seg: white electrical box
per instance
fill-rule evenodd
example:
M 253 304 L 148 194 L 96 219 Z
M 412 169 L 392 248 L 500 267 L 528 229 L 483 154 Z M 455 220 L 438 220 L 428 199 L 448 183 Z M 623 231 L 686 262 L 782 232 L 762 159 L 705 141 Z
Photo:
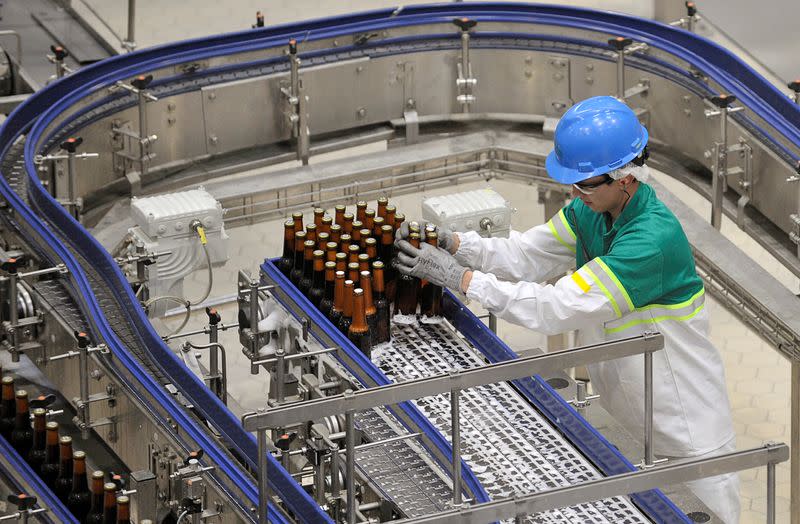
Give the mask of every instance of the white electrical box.
M 208 267 L 205 253 L 198 234 L 192 224 L 197 219 L 202 225 L 207 239 L 206 250 L 212 267 L 220 267 L 228 261 L 227 246 L 228 236 L 224 227 L 222 206 L 213 196 L 202 188 L 154 196 L 131 199 L 131 216 L 136 225 L 128 230 L 135 244 L 142 244 L 148 252 L 170 252 L 158 258 L 157 263 L 147 267 L 149 297 L 168 295 L 183 297 L 183 279 L 194 271 Z M 168 307 L 176 305 L 161 300 L 150 310 L 151 316 L 159 316 Z
M 510 225 L 513 209 L 505 198 L 490 188 L 427 198 L 422 203 L 422 216 L 425 221 L 434 223 L 449 230 L 462 232 L 471 231 L 477 231 L 481 236 L 508 237 L 510 230 Z

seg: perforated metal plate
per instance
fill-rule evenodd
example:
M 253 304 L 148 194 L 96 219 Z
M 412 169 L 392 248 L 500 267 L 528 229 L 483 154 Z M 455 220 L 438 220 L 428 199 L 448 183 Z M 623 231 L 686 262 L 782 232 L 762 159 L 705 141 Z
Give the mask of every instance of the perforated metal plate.
M 541 491 L 602 478 L 601 474 L 539 413 L 508 384 L 499 383 L 460 392 L 462 456 L 483 484 L 490 496 L 496 498 Z M 457 334 L 446 321 L 434 324 L 392 325 L 393 341 L 373 352 L 373 359 L 392 381 L 400 382 L 458 369 L 467 369 L 485 364 L 480 354 Z M 529 516 L 525 522 L 559 524 L 567 522 L 576 524 L 595 523 L 631 524 L 650 522 L 625 496 L 600 501 Z M 421 411 L 449 438 L 451 422 L 449 397 L 441 395 L 415 401 Z

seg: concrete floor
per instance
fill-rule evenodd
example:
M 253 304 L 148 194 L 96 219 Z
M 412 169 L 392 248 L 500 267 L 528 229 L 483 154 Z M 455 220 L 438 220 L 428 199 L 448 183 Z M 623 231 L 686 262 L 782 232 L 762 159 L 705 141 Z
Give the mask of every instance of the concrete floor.
M 767 441 L 789 442 L 789 365 L 781 356 L 710 297 L 708 301 L 712 322 L 712 339 L 723 355 L 739 448 L 753 447 Z M 259 9 L 265 12 L 268 24 L 396 5 L 396 1 L 348 1 L 324 3 L 300 1 L 260 2 L 252 0 L 237 0 L 223 5 L 207 0 L 193 1 L 190 14 L 185 5 L 143 0 L 138 3 L 139 17 L 137 37 L 140 47 L 191 37 L 248 28 L 254 21 L 254 12 Z M 230 261 L 225 269 L 216 273 L 212 297 L 230 294 L 234 291 L 236 270 L 243 268 L 255 269 L 264 257 L 278 255 L 280 250 L 279 222 L 229 230 L 231 236 Z M 490 184 L 521 210 L 514 217 L 515 229 L 527 228 L 543 220 L 542 210 L 536 203 L 536 188 L 501 181 Z M 764 522 L 765 517 L 765 468 L 741 473 L 742 523 Z M 800 289 L 798 280 L 728 220 L 724 219 L 723 232 L 752 257 L 778 277 L 796 294 Z M 719 0 L 708 0 L 709 15 L 720 16 L 716 22 L 735 38 L 745 35 L 742 43 L 759 39 L 759 33 L 749 19 L 735 16 L 743 7 Z M 515 349 L 544 346 L 544 336 L 500 322 L 500 335 Z M 120 35 L 125 33 L 125 1 L 87 0 Z M 266 386 L 265 378 L 260 388 L 231 380 L 231 394 L 245 406 L 263 403 Z M 778 467 L 778 522 L 789 522 L 788 492 L 789 488 L 789 465 L 785 463 Z M 710 204 L 668 177 L 658 176 L 659 181 L 681 196 L 703 216 L 708 216 Z M 420 216 L 419 195 L 409 195 L 393 199 L 410 218 Z M 187 280 L 186 293 L 188 297 L 198 296 L 204 288 L 206 275 L 203 270 Z M 230 352 L 229 369 L 246 370 L 244 357 L 236 350 Z M 759 10 L 759 27 L 770 33 L 774 27 L 763 18 L 772 15 L 774 4 L 770 2 L 766 11 Z M 222 308 L 225 322 L 235 322 L 234 307 Z M 792 74 L 779 66 L 767 64 L 779 74 Z M 800 9 L 800 3 L 782 2 L 788 9 Z M 202 325 L 205 314 L 192 318 L 192 324 Z M 786 16 L 784 11 L 778 20 L 795 21 L 798 16 Z M 764 61 L 768 62 L 772 52 L 770 45 Z M 776 52 L 785 49 L 780 45 L 773 45 Z M 613 9 L 614 5 L 605 2 L 604 7 Z

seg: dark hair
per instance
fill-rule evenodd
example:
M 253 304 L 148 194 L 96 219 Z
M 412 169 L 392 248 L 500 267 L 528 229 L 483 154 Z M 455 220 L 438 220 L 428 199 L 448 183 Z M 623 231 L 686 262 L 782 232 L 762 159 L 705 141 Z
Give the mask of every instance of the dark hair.
M 630 162 L 637 166 L 642 166 L 649 157 L 649 152 L 647 146 L 645 146 L 640 154 Z

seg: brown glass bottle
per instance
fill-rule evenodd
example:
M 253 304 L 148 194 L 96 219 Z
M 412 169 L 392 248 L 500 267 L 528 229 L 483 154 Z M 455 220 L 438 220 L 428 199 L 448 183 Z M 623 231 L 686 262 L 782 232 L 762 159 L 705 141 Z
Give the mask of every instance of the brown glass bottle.
M 355 244 L 351 244 L 348 248 L 348 263 L 358 262 L 358 256 L 360 252 L 360 247 Z
M 292 283 L 297 287 L 303 275 L 304 251 L 304 244 L 306 235 L 304 231 L 295 232 L 294 255 L 294 264 L 289 276 Z
M 385 221 L 385 224 L 392 226 L 393 229 L 396 229 L 395 225 L 396 207 L 393 205 L 387 205 L 386 209 L 386 213 L 384 217 Z
M 336 254 L 338 251 L 338 244 L 330 241 L 327 242 L 325 247 L 326 257 L 326 261 L 336 262 Z
M 73 457 L 72 438 L 68 436 L 62 436 L 59 440 L 60 455 L 59 459 L 60 463 L 58 477 L 55 482 L 54 487 L 54 492 L 62 502 L 65 502 L 72 488 L 73 464 Z
M 349 253 L 349 248 L 352 242 L 352 238 L 350 234 L 342 233 L 339 244 L 339 248 L 340 252 Z
M 4 439 L 9 440 L 15 424 L 16 406 L 14 384 L 14 379 L 10 376 L 4 376 L 2 379 L 2 394 L 0 402 L 0 431 Z
M 395 301 L 396 291 L 396 271 L 393 266 L 394 248 L 394 231 L 390 226 L 386 225 L 382 227 L 381 236 L 381 244 L 379 252 L 379 258 L 384 264 L 384 281 L 387 298 L 391 304 Z
M 324 266 L 325 278 L 325 288 L 323 297 L 320 302 L 319 309 L 325 317 L 329 317 L 333 305 L 335 281 L 335 262 L 327 261 Z
M 325 232 L 329 234 L 331 234 L 331 230 L 333 223 L 333 219 L 327 215 L 323 217 L 321 221 L 320 232 Z
M 116 524 L 131 524 L 130 518 L 129 497 L 123 495 L 116 498 L 117 512 L 117 517 Z
M 365 253 L 361 253 L 358 257 L 359 271 L 361 272 L 366 271 L 370 271 L 370 257 Z
M 368 270 L 362 270 L 360 273 L 361 277 L 360 282 L 361 287 L 364 291 L 365 315 L 366 321 L 371 334 L 373 334 L 373 345 L 374 343 L 374 334 L 377 328 L 376 321 L 377 321 L 376 308 L 374 304 L 374 297 L 372 281 L 372 273 Z
M 338 328 L 339 322 L 343 314 L 344 308 L 345 289 L 344 285 L 346 278 L 344 271 L 337 270 L 335 273 L 334 292 L 334 301 L 333 306 L 329 315 L 329 318 L 333 325 Z
M 91 507 L 91 493 L 88 486 L 86 467 L 86 456 L 84 451 L 76 451 L 73 455 L 73 473 L 72 488 L 67 498 L 66 506 L 79 521 L 83 522 Z
M 306 228 L 306 240 L 309 241 L 317 242 L 317 230 L 316 225 L 312 224 L 309 224 Z
M 362 229 L 361 230 L 361 236 L 359 244 L 362 250 L 366 250 L 367 244 L 369 239 L 372 238 L 372 231 L 369 229 L 364 228 Z
M 342 230 L 341 226 L 337 224 L 333 224 L 330 228 L 331 241 L 338 244 L 341 240 Z
M 364 222 L 366 217 L 366 213 L 368 204 L 366 201 L 358 201 L 356 204 L 356 219 L 359 221 Z
M 33 430 L 31 426 L 28 395 L 27 391 L 19 389 L 16 393 L 16 406 L 15 425 L 12 431 L 10 441 L 11 444 L 23 458 L 27 457 L 33 445 Z
M 308 294 L 309 298 L 313 305 L 319 308 L 320 304 L 325 292 L 325 263 L 324 259 L 325 253 L 319 250 L 313 251 L 313 259 L 314 271 L 312 285 Z
M 400 274 L 397 278 L 397 294 L 395 304 L 395 314 L 415 315 L 417 310 L 418 298 L 418 293 L 420 285 L 419 279 L 410 275 Z M 420 235 L 416 232 L 411 232 L 408 238 L 409 243 L 416 248 L 420 248 Z
M 353 281 L 354 287 L 359 287 L 360 275 L 360 267 L 358 262 L 352 262 L 348 264 L 348 268 L 347 279 Z
M 382 231 L 382 226 L 385 225 L 385 221 L 383 217 L 376 217 L 373 221 L 373 236 L 378 239 L 382 238 L 381 237 Z
M 315 247 L 315 243 L 311 241 L 307 240 L 304 243 L 304 254 L 303 275 L 298 285 L 299 290 L 305 295 L 307 296 L 313 283 L 314 265 L 314 259 L 313 255 Z
M 342 205 L 338 205 L 334 207 L 335 213 L 335 224 L 336 224 L 342 227 L 344 226 L 344 216 L 346 212 L 346 206 Z
M 104 492 L 103 507 L 103 524 L 116 524 L 117 518 L 117 513 L 116 494 L 117 488 L 116 484 L 108 482 L 104 484 L 103 488 Z
M 376 215 L 375 210 L 371 209 L 367 209 L 365 212 L 365 216 L 362 222 L 364 223 L 364 227 L 372 231 L 374 228 L 374 219 Z
M 86 519 L 86 524 L 103 524 L 104 481 L 104 471 L 97 470 L 92 473 L 91 482 L 91 507 Z
M 59 426 L 57 422 L 47 422 L 46 427 L 46 458 L 40 469 L 40 475 L 47 486 L 53 489 L 57 480 L 60 468 L 59 459 L 60 454 L 59 447 Z
M 358 246 L 356 247 L 360 247 L 361 243 L 361 236 L 362 236 L 360 227 L 356 227 L 355 222 L 352 230 L 350 234 L 351 234 L 352 244 Z
M 39 472 L 46 459 L 46 410 L 42 408 L 37 408 L 33 410 L 34 419 L 33 424 L 33 445 L 27 457 L 27 461 L 35 472 Z
M 365 252 L 369 257 L 371 262 L 377 261 L 378 257 L 378 241 L 374 238 L 371 237 L 366 240 L 365 245 Z
M 340 252 L 336 254 L 335 259 L 336 267 L 336 271 L 347 271 L 347 254 Z
M 348 234 L 352 234 L 354 218 L 353 214 L 349 213 L 345 213 L 343 216 L 343 222 L 342 224 L 343 232 Z
M 353 344 L 357 348 L 368 357 L 371 355 L 372 339 L 368 324 L 367 324 L 365 312 L 365 295 L 364 290 L 360 288 L 353 289 L 353 317 L 347 333 L 348 338 Z
M 330 234 L 325 232 L 318 232 L 317 237 L 317 249 L 325 251 L 326 247 L 330 240 Z
M 404 214 L 400 213 L 396 213 L 395 216 L 394 224 L 394 228 L 395 232 L 399 229 L 401 225 L 405 220 L 406 218 Z
M 314 223 L 318 231 L 321 231 L 322 221 L 325 215 L 325 210 L 321 208 L 313 208 Z
M 291 220 L 287 220 L 284 224 L 284 242 L 283 253 L 277 264 L 278 268 L 285 276 L 289 276 L 290 273 L 294 264 L 294 241 L 295 235 L 294 222 Z
M 292 215 L 292 219 L 294 224 L 295 232 L 303 231 L 304 227 L 303 220 L 303 212 L 294 212 Z
M 386 209 L 388 205 L 388 197 L 381 197 L 377 199 L 377 217 L 385 218 L 386 213 Z
M 376 318 L 375 316 L 376 327 L 374 333 L 374 344 L 388 342 L 390 339 L 390 327 L 389 302 L 385 294 L 384 269 L 384 265 L 382 261 L 375 261 L 373 264 L 373 279 L 374 289 L 373 291 L 374 305 L 376 309 Z
M 342 314 L 338 326 L 340 331 L 346 335 L 352 322 L 353 308 L 353 296 L 354 284 L 352 280 L 345 280 L 344 285 L 344 301 Z
M 441 301 L 443 292 L 442 287 L 426 281 L 421 287 L 419 293 L 420 313 L 428 317 L 441 316 Z M 434 231 L 428 231 L 426 234 L 426 242 L 434 247 L 438 247 L 438 234 Z

